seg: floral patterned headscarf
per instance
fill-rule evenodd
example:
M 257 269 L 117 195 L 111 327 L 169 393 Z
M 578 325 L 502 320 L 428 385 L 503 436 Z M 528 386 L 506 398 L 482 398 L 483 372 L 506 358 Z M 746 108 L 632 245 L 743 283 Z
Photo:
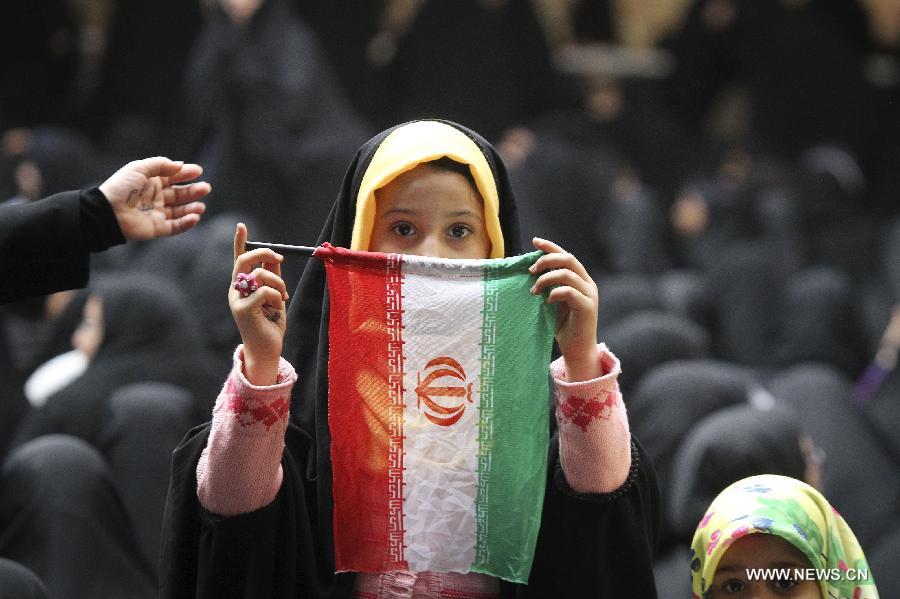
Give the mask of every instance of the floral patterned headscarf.
M 692 587 L 695 598 L 706 598 L 720 560 L 733 542 L 744 536 L 757 533 L 774 534 L 787 541 L 805 555 L 814 569 L 840 572 L 839 576 L 829 576 L 819 582 L 823 599 L 878 599 L 878 593 L 862 549 L 853 533 L 843 518 L 818 491 L 804 483 L 789 477 L 770 475 L 758 475 L 735 482 L 719 494 L 709 507 L 694 534 L 691 552 Z M 869 578 L 863 581 L 858 571 L 864 571 Z M 849 570 L 856 570 L 850 576 L 844 576 Z

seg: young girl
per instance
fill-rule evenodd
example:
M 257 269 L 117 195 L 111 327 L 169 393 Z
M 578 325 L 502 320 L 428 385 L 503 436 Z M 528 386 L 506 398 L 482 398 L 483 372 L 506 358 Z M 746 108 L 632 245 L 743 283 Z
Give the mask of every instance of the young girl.
M 743 479 L 730 485 L 713 500 L 694 534 L 691 559 L 693 597 L 707 599 L 775 598 L 786 597 L 797 599 L 878 599 L 878 593 L 863 552 L 848 525 L 821 494 L 810 486 L 793 478 L 775 475 L 761 475 Z
M 552 364 L 559 434 L 551 439 L 547 485 L 539 534 L 528 585 L 517 585 L 479 574 L 426 572 L 335 573 L 332 523 L 333 499 L 328 420 L 328 305 L 323 264 L 315 258 L 308 261 L 286 318 L 284 312 L 288 294 L 280 275 L 281 256 L 266 248 L 243 253 L 247 230 L 240 224 L 235 237 L 235 275 L 253 273 L 261 287 L 245 297 L 233 288 L 228 299 L 244 343 L 236 350 L 234 367 L 215 408 L 212 424 L 192 431 L 175 454 L 163 551 L 161 578 L 163 597 L 473 597 L 547 597 L 555 593 L 570 597 L 656 597 L 650 564 L 655 542 L 658 494 L 654 472 L 630 433 L 617 383 L 618 361 L 596 338 L 598 290 L 578 260 L 550 241 L 534 239 L 534 246 L 546 253 L 533 265 L 535 295 L 548 291 L 547 301 L 559 305 L 556 339 L 563 357 Z M 332 212 L 318 241 L 355 249 L 450 258 L 510 257 L 525 252 L 520 242 L 513 194 L 500 158 L 486 140 L 459 125 L 441 121 L 416 121 L 389 129 L 363 145 L 351 164 Z

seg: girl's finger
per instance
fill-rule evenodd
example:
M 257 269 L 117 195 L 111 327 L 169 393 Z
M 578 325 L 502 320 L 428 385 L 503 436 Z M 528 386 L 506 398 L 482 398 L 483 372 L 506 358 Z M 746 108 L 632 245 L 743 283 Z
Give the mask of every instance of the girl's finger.
M 265 269 L 275 274 L 281 278 L 281 262 L 275 262 L 273 263 L 264 263 L 260 266 Z
M 247 229 L 245 224 L 239 222 L 236 226 L 233 249 L 233 259 L 236 261 L 239 256 L 245 252 L 245 244 L 247 237 Z M 236 276 L 236 272 L 234 272 L 232 277 Z
M 552 268 L 568 268 L 586 280 L 591 280 L 590 276 L 585 268 L 575 256 L 563 250 L 558 246 L 549 241 L 545 247 L 540 247 L 542 240 L 535 239 L 535 246 L 547 253 L 539 258 L 528 270 L 533 274 Z M 557 248 L 552 251 L 547 251 L 551 248 Z
M 529 269 L 532 274 L 536 274 L 551 269 L 567 269 L 574 272 L 583 279 L 592 281 L 590 276 L 582 264 L 571 254 L 565 253 L 552 253 L 541 256 Z
M 266 286 L 275 289 L 281 293 L 283 300 L 288 300 L 288 295 L 285 282 L 274 272 L 265 268 L 257 268 L 252 271 L 251 275 L 255 278 L 260 288 Z
M 568 269 L 560 269 L 547 272 L 539 276 L 531 290 L 532 294 L 537 294 L 550 287 L 557 286 L 567 285 L 576 289 L 585 296 L 591 298 L 595 297 L 597 293 L 596 287 L 592 281 L 587 281 Z
M 239 255 L 235 261 L 232 280 L 236 279 L 238 273 L 242 273 L 249 274 L 256 265 L 263 263 L 279 263 L 284 260 L 283 256 L 268 248 L 258 248 Z
M 590 299 L 585 296 L 577 290 L 569 286 L 563 286 L 552 289 L 548 295 L 546 302 L 549 304 L 566 303 L 572 312 L 585 312 L 591 309 L 593 305 Z
M 285 305 L 280 291 L 272 287 L 262 286 L 256 291 L 243 298 L 239 298 L 243 305 L 241 309 L 249 310 L 261 307 L 265 305 L 277 310 L 282 310 Z
M 533 237 L 533 244 L 536 248 L 548 253 L 560 253 L 565 251 L 562 247 L 555 243 L 551 241 L 537 237 Z

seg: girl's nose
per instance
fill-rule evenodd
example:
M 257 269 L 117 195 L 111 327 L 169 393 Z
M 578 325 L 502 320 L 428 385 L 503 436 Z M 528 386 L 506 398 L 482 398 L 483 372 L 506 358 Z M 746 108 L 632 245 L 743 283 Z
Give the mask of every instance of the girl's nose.
M 427 235 L 422 240 L 418 247 L 416 248 L 419 255 L 431 257 L 448 257 L 442 254 L 443 247 L 437 235 Z

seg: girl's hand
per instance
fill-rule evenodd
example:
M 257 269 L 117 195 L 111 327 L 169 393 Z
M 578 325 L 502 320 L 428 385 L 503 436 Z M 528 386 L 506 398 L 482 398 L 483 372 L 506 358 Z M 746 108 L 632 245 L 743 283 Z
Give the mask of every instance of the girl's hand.
M 559 304 L 556 328 L 556 338 L 565 362 L 568 382 L 584 381 L 599 377 L 601 373 L 597 344 L 597 329 L 599 302 L 598 288 L 581 263 L 573 256 L 554 243 L 540 238 L 534 238 L 533 243 L 536 248 L 545 252 L 528 270 L 539 277 L 530 292 L 537 294 L 552 286 L 547 299 L 548 303 Z
M 230 308 L 244 344 L 244 373 L 250 383 L 261 386 L 275 384 L 286 326 L 285 301 L 289 298 L 284 281 L 281 277 L 281 263 L 285 258 L 270 249 L 263 248 L 244 252 L 248 228 L 242 223 L 238 223 L 234 240 L 234 266 L 228 297 Z M 254 275 L 259 288 L 245 297 L 233 287 L 239 273 Z

